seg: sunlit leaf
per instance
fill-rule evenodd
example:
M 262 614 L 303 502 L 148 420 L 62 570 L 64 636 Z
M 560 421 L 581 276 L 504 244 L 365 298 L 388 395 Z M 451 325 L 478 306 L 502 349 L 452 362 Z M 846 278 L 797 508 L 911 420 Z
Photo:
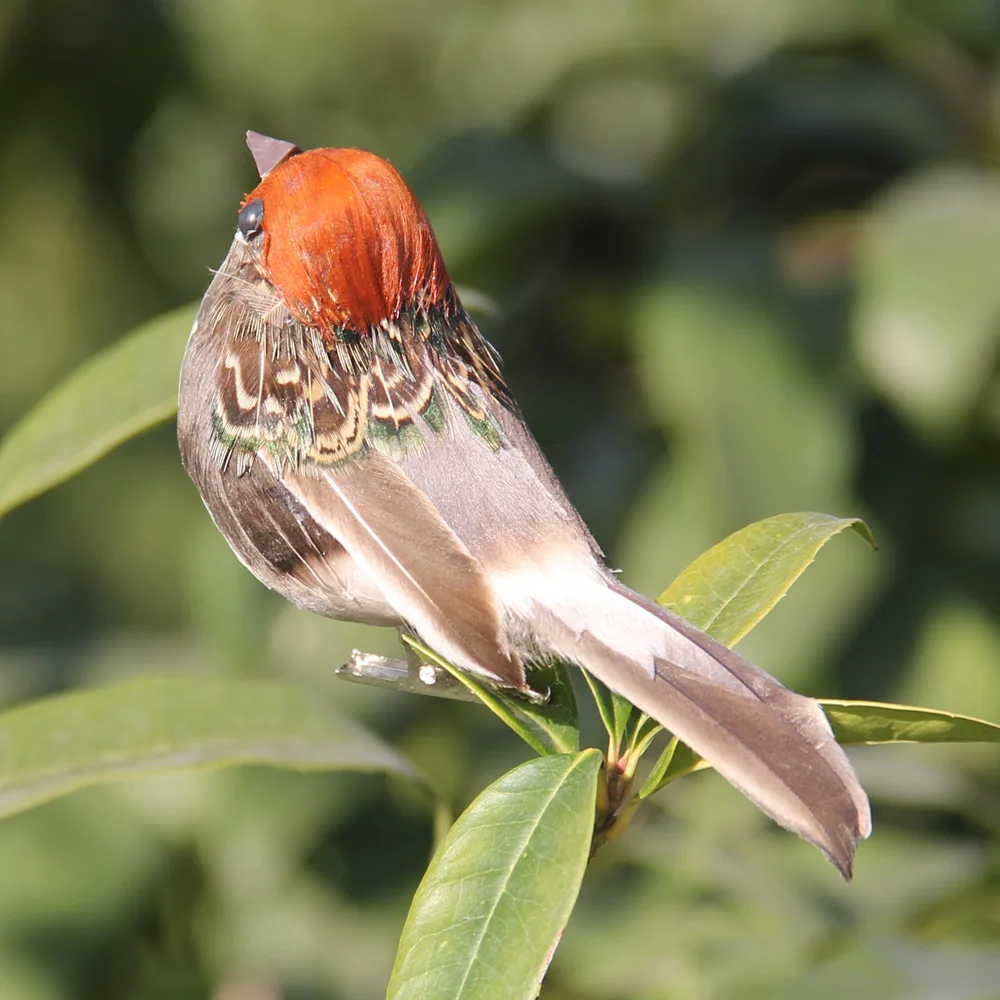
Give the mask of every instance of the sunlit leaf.
M 611 692 L 611 698 L 613 713 L 614 723 L 621 739 L 624 736 L 633 717 L 636 713 L 636 711 L 629 701 L 615 692 Z
M 901 743 L 1000 743 L 1000 724 L 934 709 L 876 702 L 817 699 L 829 719 L 837 741 L 843 745 L 867 745 Z M 678 743 L 675 750 L 668 747 L 650 773 L 639 794 L 643 799 L 677 778 L 712 766 L 684 744 Z
M 506 693 L 500 689 L 485 686 L 476 678 L 459 670 L 410 635 L 403 635 L 404 640 L 419 653 L 422 658 L 445 669 L 469 690 L 488 708 L 501 719 L 539 754 L 558 754 L 575 752 L 579 747 L 578 708 L 568 669 L 564 664 L 554 663 L 533 667 L 528 676 L 529 685 L 545 700 L 536 704 L 522 697 Z
M 685 744 L 678 742 L 676 738 L 671 740 L 653 767 L 637 794 L 640 799 L 649 797 L 677 778 L 701 770 L 707 769 L 712 766 L 692 750 Z
M 813 513 L 779 515 L 756 523 L 733 534 L 693 562 L 660 597 L 660 601 L 729 646 L 735 643 L 768 613 L 831 537 L 849 527 L 873 543 L 866 525 L 860 520 Z M 1000 727 L 984 721 L 935 710 L 868 702 L 821 701 L 839 742 L 846 744 L 908 742 L 1000 742 Z M 676 748 L 668 747 L 642 786 L 639 797 L 647 797 L 676 778 L 710 765 L 681 743 Z
M 592 749 L 573 755 L 552 755 L 534 759 L 514 769 L 485 790 L 461 816 L 434 857 L 415 896 L 402 935 L 386 1000 L 528 1000 L 537 996 L 542 979 L 576 899 L 587 862 L 593 830 L 596 780 L 602 756 Z
M 84 690 L 40 699 L 0 713 L 0 816 L 10 815 L 86 786 L 167 770 L 255 763 L 297 770 L 381 771 L 414 779 L 420 777 L 409 762 L 382 740 L 296 686 L 277 682 L 179 677 L 148 677 L 108 687 Z
M 194 308 L 189 306 L 169 313 L 147 323 L 87 361 L 49 393 L 10 431 L 0 445 L 0 515 L 77 473 L 132 436 L 172 416 L 177 407 L 177 388 L 182 354 L 193 321 Z
M 754 627 L 775 606 L 831 537 L 850 527 L 874 545 L 868 526 L 858 519 L 806 512 L 778 515 L 752 524 L 729 536 L 692 562 L 659 597 L 659 602 L 681 614 L 687 620 L 730 647 Z M 677 777 L 709 766 L 683 744 L 666 748 L 639 792 L 640 798 L 648 797 Z M 649 717 L 644 715 L 637 720 L 637 730 L 644 738 L 633 742 L 636 757 L 644 754 L 660 727 L 647 725 Z
M 933 743 L 1000 742 L 1000 725 L 976 718 L 928 708 L 874 702 L 819 699 L 820 703 L 830 721 L 838 741 L 843 744 Z
M 634 717 L 634 724 L 629 727 L 628 736 L 628 744 L 626 752 L 630 762 L 626 767 L 625 774 L 630 778 L 634 774 L 636 765 L 648 750 L 656 736 L 661 732 L 663 727 L 653 718 L 645 713 L 636 713 Z
M 821 513 L 805 512 L 779 515 L 756 522 L 732 534 L 692 562 L 658 598 L 659 602 L 673 609 L 688 621 L 728 646 L 733 645 L 765 617 L 812 561 L 821 547 L 831 538 L 849 527 L 874 544 L 867 526 L 858 518 L 840 518 Z

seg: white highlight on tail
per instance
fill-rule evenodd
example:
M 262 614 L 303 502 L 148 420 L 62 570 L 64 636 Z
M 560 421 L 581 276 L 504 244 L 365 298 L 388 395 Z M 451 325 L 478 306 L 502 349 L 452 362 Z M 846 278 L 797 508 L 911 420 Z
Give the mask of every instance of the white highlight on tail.
M 525 622 L 525 632 L 533 634 L 550 653 L 583 666 L 579 649 L 566 635 L 567 629 L 579 639 L 585 633 L 634 663 L 650 677 L 655 676 L 654 659 L 667 659 L 739 693 L 746 693 L 743 685 L 706 653 L 689 641 L 680 642 L 677 634 L 669 625 L 641 606 L 610 587 L 602 569 L 588 556 L 582 558 L 579 552 L 559 552 L 542 553 L 534 562 L 514 570 L 491 573 L 491 581 L 516 635 L 518 622 Z M 544 623 L 549 616 L 562 626 L 546 634 Z

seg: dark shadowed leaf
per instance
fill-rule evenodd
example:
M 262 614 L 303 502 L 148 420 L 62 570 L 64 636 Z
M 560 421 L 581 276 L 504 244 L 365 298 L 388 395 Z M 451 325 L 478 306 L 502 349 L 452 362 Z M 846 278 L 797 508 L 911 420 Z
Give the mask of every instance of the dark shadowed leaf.
M 602 757 L 593 749 L 579 753 L 536 758 L 514 769 L 485 790 L 460 817 L 437 852 L 415 896 L 405 925 L 387 995 L 388 1000 L 526 1000 L 537 996 L 542 979 L 576 899 L 589 855 L 594 819 L 596 780 Z
M 601 720 L 609 736 L 609 756 L 617 756 L 626 732 L 627 726 L 634 708 L 628 701 L 609 689 L 585 670 L 581 671 L 594 700 Z
M 0 515 L 81 471 L 127 439 L 172 416 L 177 407 L 177 388 L 182 354 L 196 311 L 191 305 L 152 320 L 87 361 L 49 393 L 10 431 L 0 445 Z

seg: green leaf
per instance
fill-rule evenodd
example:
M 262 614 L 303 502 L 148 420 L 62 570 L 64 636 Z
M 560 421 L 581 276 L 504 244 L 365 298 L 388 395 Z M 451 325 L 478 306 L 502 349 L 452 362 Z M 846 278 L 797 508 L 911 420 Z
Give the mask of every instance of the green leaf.
M 628 730 L 629 724 L 633 716 L 636 712 L 633 705 L 625 698 L 615 692 L 610 692 L 612 704 L 614 723 L 620 740 L 623 739 Z
M 576 754 L 538 757 L 516 768 L 485 790 L 458 820 L 430 864 L 414 898 L 403 932 L 386 1000 L 514 1000 L 534 998 L 576 899 L 589 855 L 594 819 L 596 782 L 602 756 L 593 749 Z
M 658 598 L 660 603 L 674 610 L 688 621 L 728 646 L 732 646 L 766 616 L 815 557 L 820 548 L 832 537 L 850 527 L 874 545 L 874 541 L 865 523 L 857 518 L 839 518 L 826 514 L 806 512 L 779 515 L 756 522 L 732 534 L 692 562 Z
M 176 411 L 178 378 L 183 350 L 193 321 L 194 307 L 188 306 L 152 320 L 90 359 L 63 381 L 12 428 L 0 446 L 0 515 L 77 473 L 132 436 L 168 418 Z
M 657 599 L 724 644 L 732 646 L 766 616 L 815 557 L 820 548 L 835 535 L 850 527 L 874 545 L 874 540 L 865 523 L 856 518 L 841 518 L 819 513 L 808 512 L 779 515 L 751 524 L 723 540 L 691 563 Z M 670 743 L 637 793 L 640 799 L 648 797 L 678 777 L 710 766 L 687 746 Z M 659 727 L 645 729 L 642 716 L 632 750 L 636 762 L 648 748 Z
M 650 772 L 637 794 L 638 799 L 647 798 L 678 778 L 696 771 L 708 769 L 711 765 L 692 750 L 685 744 L 679 742 L 676 737 L 671 740 Z
M 600 717 L 609 737 L 609 759 L 617 758 L 623 743 L 630 719 L 633 713 L 633 706 L 626 699 L 609 689 L 585 670 L 582 673 L 595 702 Z
M 677 737 L 672 737 L 648 775 L 637 793 L 637 798 L 641 800 L 650 796 L 660 789 L 666 783 L 664 779 L 669 769 L 680 744 Z
M 868 745 L 902 743 L 1000 743 L 1000 724 L 934 709 L 877 702 L 817 699 L 829 719 L 836 739 L 841 745 Z M 670 745 L 654 767 L 639 793 L 639 798 L 645 798 L 677 778 L 711 766 L 685 745 L 678 743 L 674 751 Z
M 617 742 L 619 735 L 617 728 L 612 693 L 608 688 L 589 673 L 589 671 L 583 670 L 582 672 L 586 683 L 591 693 L 602 722 L 612 741 Z
M 87 786 L 168 770 L 256 763 L 297 770 L 381 771 L 422 781 L 408 760 L 368 731 L 321 703 L 310 693 L 287 683 L 178 677 L 148 677 L 109 687 L 79 691 L 40 699 L 0 713 L 0 817 L 16 813 Z
M 928 708 L 873 702 L 818 699 L 830 721 L 837 739 L 841 744 L 928 743 L 1000 742 L 1000 725 L 976 718 Z
M 663 728 L 660 723 L 646 713 L 637 713 L 635 724 L 628 735 L 628 743 L 627 754 L 631 761 L 631 765 L 626 772 L 630 778 L 634 774 L 635 766 L 641 758 L 648 750 L 656 736 Z
M 544 702 L 534 704 L 525 698 L 506 693 L 501 689 L 486 686 L 476 678 L 461 671 L 412 636 L 403 635 L 403 639 L 425 660 L 443 668 L 460 682 L 539 754 L 559 754 L 576 752 L 579 747 L 578 709 L 568 668 L 562 663 L 553 663 L 532 668 L 528 678 L 533 690 L 548 697 Z

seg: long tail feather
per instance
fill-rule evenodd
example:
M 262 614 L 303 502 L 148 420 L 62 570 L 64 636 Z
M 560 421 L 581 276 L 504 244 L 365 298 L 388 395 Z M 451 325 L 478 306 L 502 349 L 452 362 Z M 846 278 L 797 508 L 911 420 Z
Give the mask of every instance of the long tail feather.
M 610 580 L 570 620 L 556 608 L 548 608 L 548 639 L 558 653 L 582 665 L 611 688 L 638 706 L 708 761 L 714 768 L 779 824 L 819 847 L 845 878 L 850 880 L 857 841 L 870 833 L 870 812 L 867 798 L 817 702 L 787 690 L 778 681 L 673 614 Z M 647 658 L 635 654 L 636 648 L 649 649 Z

